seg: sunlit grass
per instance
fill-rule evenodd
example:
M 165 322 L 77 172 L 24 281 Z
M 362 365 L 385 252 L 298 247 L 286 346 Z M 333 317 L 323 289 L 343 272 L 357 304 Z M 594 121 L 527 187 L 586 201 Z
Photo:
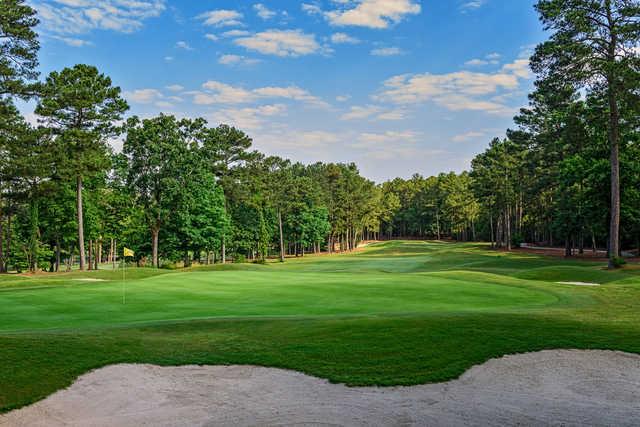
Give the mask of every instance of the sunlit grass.
M 74 378 L 90 369 L 118 362 L 141 362 L 168 365 L 196 363 L 207 364 L 246 363 L 287 368 L 354 385 L 414 384 L 454 378 L 475 364 L 503 354 L 553 348 L 598 348 L 640 352 L 640 270 L 632 266 L 612 273 L 598 263 L 492 251 L 485 245 L 424 242 L 392 242 L 377 244 L 353 255 L 311 256 L 263 265 L 241 264 L 200 267 L 178 272 L 128 268 L 125 289 L 120 271 L 109 270 L 28 276 L 0 275 L 0 411 L 27 404 L 71 383 Z M 600 287 L 581 287 L 557 284 L 562 280 L 601 283 Z

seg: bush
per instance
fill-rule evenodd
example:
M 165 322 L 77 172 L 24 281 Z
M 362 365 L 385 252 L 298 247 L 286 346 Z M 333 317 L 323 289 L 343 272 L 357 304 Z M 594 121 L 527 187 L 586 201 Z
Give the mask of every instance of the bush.
M 161 270 L 162 269 L 171 270 L 176 270 L 179 268 L 175 262 L 162 262 L 160 265 Z
M 624 258 L 620 257 L 613 257 L 611 260 L 611 262 L 612 266 L 616 268 L 620 268 L 627 264 L 627 262 Z
M 517 233 L 512 236 L 512 246 L 519 249 L 524 241 L 522 234 Z
M 246 263 L 246 256 L 241 254 L 236 254 L 238 255 L 235 255 L 233 260 L 235 264 L 236 263 Z

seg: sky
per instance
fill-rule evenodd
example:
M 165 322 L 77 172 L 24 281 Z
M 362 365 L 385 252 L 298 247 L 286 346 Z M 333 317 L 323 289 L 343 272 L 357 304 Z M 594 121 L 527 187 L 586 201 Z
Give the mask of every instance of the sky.
M 533 47 L 546 38 L 533 7 L 534 0 L 270 0 L 248 1 L 204 0 L 28 0 L 39 11 L 41 44 L 40 69 L 43 75 L 79 63 L 95 65 L 120 87 L 131 108 L 127 114 L 151 117 L 162 112 L 180 117 L 204 117 L 212 127 L 224 123 L 240 128 L 252 137 L 256 150 L 302 162 L 356 162 L 364 175 L 378 182 L 397 177 L 407 178 L 416 173 L 427 176 L 443 172 L 467 170 L 473 157 L 484 150 L 492 138 L 503 136 L 517 110 L 525 105 L 533 82 L 527 63 Z

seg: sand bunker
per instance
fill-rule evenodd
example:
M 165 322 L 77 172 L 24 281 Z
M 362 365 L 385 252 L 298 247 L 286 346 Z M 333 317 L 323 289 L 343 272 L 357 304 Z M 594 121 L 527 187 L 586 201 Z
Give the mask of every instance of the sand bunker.
M 73 281 L 86 282 L 103 282 L 107 280 L 96 278 L 81 278 L 79 279 L 73 279 Z
M 578 286 L 589 286 L 594 287 L 601 286 L 601 285 L 597 283 L 581 282 L 556 282 L 559 284 L 569 285 Z
M 43 401 L 0 417 L 1 426 L 166 426 L 261 425 L 346 425 L 351 426 L 438 425 L 636 425 L 640 419 L 640 356 L 617 352 L 564 350 L 539 352 L 494 359 L 467 371 L 460 379 L 446 383 L 407 387 L 381 388 L 351 388 L 290 371 L 249 366 L 163 367 L 148 365 L 115 365 L 91 372 L 79 378 L 69 389 L 58 392 Z

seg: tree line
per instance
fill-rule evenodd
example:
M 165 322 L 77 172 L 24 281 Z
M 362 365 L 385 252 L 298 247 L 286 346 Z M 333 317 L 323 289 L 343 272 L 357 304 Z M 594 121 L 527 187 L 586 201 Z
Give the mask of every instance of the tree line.
M 640 6 L 637 0 L 540 0 L 536 7 L 551 38 L 537 47 L 530 64 L 537 77 L 529 105 L 515 117 L 515 126 L 473 159 L 470 172 L 392 180 L 378 185 L 362 176 L 355 164 L 321 163 L 306 165 L 253 151 L 251 138 L 241 130 L 223 124 L 212 126 L 203 119 L 182 119 L 162 114 L 152 118 L 124 117 L 129 106 L 112 80 L 93 66 L 81 64 L 50 73 L 43 81 L 38 81 L 37 13 L 22 0 L 2 0 L 0 11 L 0 261 L 0 271 L 70 270 L 76 260 L 80 269 L 95 269 L 105 262 L 115 263 L 124 246 L 134 249 L 137 262 L 156 267 L 247 260 L 262 262 L 268 257 L 303 256 L 309 252 L 354 250 L 361 240 L 404 238 L 480 240 L 508 249 L 525 241 L 565 246 L 566 254 L 604 247 L 609 251 L 611 267 L 619 266 L 622 250 L 640 247 L 640 194 L 639 87 Z M 15 106 L 16 99 L 34 99 L 39 125 L 29 124 Z M 123 141 L 123 150 L 116 153 L 108 142 L 118 137 Z

